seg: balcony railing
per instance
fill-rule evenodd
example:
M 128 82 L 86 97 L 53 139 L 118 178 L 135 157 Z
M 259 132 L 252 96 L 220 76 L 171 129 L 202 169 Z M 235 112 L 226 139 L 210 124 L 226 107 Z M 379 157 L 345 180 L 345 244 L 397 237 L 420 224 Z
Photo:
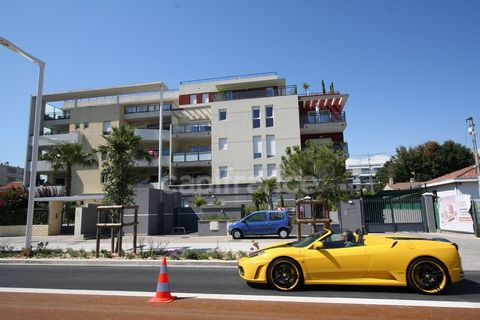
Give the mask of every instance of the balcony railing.
M 172 157 L 172 162 L 175 163 L 190 162 L 209 161 L 212 159 L 211 155 L 211 151 L 208 151 L 204 152 L 194 152 L 178 153 L 174 153 Z
M 236 80 L 257 77 L 276 76 L 278 72 L 266 72 L 264 73 L 259 73 L 240 75 L 222 77 L 210 78 L 193 80 L 181 81 L 180 82 L 181 85 L 192 84 L 196 83 L 213 82 L 219 81 Z
M 146 105 L 141 105 L 129 106 L 125 107 L 124 112 L 126 114 L 141 113 L 159 111 L 160 109 L 160 105 L 158 104 L 144 104 Z M 163 104 L 163 106 L 162 110 L 165 111 L 170 111 L 172 108 L 172 104 Z
M 329 123 L 344 122 L 346 121 L 345 112 L 343 111 L 344 112 L 334 113 L 314 113 L 307 115 L 302 115 L 300 118 L 300 124 L 303 128 L 303 125 L 308 124 L 322 124 Z
M 218 93 L 214 95 L 214 102 L 225 101 L 245 99 L 250 99 L 267 97 L 284 96 L 293 95 L 297 94 L 297 89 L 296 85 L 289 85 L 291 86 L 279 87 L 275 87 L 252 90 L 233 91 L 229 91 L 222 93 Z
M 342 143 L 337 143 L 333 144 L 332 150 L 333 149 L 335 151 L 341 151 L 346 158 L 350 157 L 349 156 L 348 145 L 348 143 L 344 142 Z
M 44 119 L 45 121 L 56 120 L 63 120 L 70 119 L 70 112 L 60 111 L 62 112 L 53 112 L 45 113 L 44 115 Z
M 185 133 L 191 133 L 210 132 L 211 130 L 211 125 L 208 121 L 208 123 L 197 123 L 181 124 L 175 125 L 172 127 L 172 131 L 174 134 Z

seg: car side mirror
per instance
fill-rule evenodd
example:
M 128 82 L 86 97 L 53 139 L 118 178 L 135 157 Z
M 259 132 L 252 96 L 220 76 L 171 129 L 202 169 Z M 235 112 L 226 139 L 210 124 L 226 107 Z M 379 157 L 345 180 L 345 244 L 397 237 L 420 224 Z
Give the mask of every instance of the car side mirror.
M 319 250 L 324 248 L 324 246 L 323 242 L 316 242 L 315 244 L 314 242 L 313 249 L 315 250 Z

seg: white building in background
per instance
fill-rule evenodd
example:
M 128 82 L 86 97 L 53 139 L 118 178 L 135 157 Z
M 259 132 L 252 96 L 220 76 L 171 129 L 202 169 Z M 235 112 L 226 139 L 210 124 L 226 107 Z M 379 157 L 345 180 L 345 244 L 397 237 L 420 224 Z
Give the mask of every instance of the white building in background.
M 11 166 L 8 161 L 4 163 L 0 163 L 0 186 L 5 185 L 12 182 L 18 182 L 23 180 L 24 170 L 23 168 L 16 166 Z
M 382 168 L 385 163 L 390 160 L 390 156 L 386 155 L 364 155 L 362 156 L 353 156 L 346 160 L 346 170 L 351 174 L 353 187 L 356 190 L 373 188 L 376 180 L 375 179 L 376 174 L 380 168 Z

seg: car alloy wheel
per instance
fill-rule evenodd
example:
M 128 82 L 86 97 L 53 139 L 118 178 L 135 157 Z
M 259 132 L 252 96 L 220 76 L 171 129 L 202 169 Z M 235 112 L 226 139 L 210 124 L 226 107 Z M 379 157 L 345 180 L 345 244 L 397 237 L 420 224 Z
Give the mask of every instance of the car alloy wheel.
M 241 239 L 243 236 L 242 232 L 240 230 L 236 229 L 232 231 L 232 235 L 233 239 Z
M 269 283 L 273 286 L 278 290 L 285 291 L 291 291 L 297 289 L 301 285 L 302 281 L 302 273 L 300 268 L 296 262 L 292 260 L 284 258 L 280 258 L 272 262 L 268 270 L 268 277 Z
M 443 265 L 435 259 L 429 258 L 420 258 L 412 263 L 409 267 L 407 277 L 409 285 L 419 292 L 426 294 L 439 294 L 446 288 L 448 281 L 447 273 Z
M 280 238 L 284 239 L 288 238 L 289 234 L 289 232 L 285 229 L 281 229 L 278 234 Z

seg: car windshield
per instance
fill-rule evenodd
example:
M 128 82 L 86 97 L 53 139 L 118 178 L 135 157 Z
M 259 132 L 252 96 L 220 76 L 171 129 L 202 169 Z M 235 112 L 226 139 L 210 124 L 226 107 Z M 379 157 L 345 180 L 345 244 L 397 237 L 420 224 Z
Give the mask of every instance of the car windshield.
M 327 232 L 326 230 L 322 230 L 322 231 L 312 234 L 298 241 L 292 242 L 288 244 L 288 246 L 297 247 L 304 247 L 308 246 L 317 240 L 321 237 Z

